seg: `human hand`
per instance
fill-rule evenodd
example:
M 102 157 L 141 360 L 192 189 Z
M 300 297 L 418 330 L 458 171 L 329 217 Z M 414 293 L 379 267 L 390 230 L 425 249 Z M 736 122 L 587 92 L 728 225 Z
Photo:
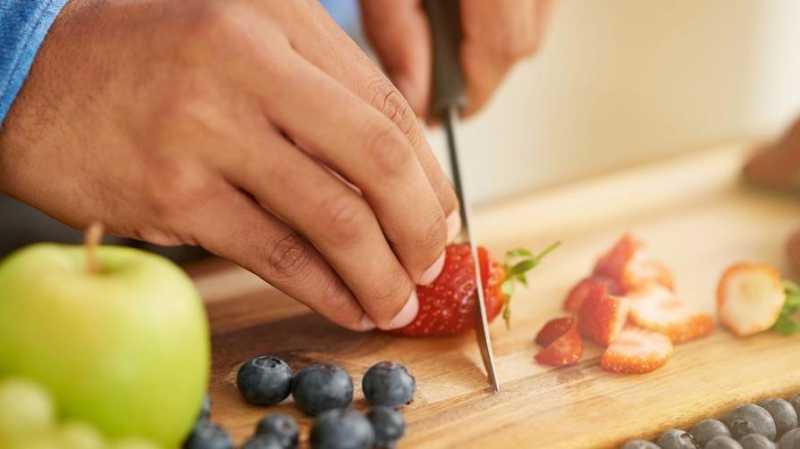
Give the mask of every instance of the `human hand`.
M 144 2 L 73 0 L 56 21 L 35 61 L 29 77 L 0 131 L 0 189 L 78 229 L 100 220 L 114 234 L 166 245 L 195 244 L 235 261 L 338 324 L 356 330 L 402 327 L 416 316 L 415 283 L 430 283 L 441 271 L 448 228 L 453 235 L 458 227 L 457 201 L 450 184 L 434 158 L 411 109 L 382 73 L 313 1 L 276 2 L 155 0 Z
M 465 116 L 471 115 L 484 107 L 507 74 L 516 63 L 534 54 L 540 45 L 551 13 L 553 0 L 461 0 L 461 17 L 463 38 L 460 56 L 466 83 L 469 104 L 464 112 Z M 428 117 L 431 94 L 432 51 L 430 27 L 421 0 L 362 0 L 361 5 L 365 30 L 389 77 L 404 95 L 416 113 L 422 117 Z

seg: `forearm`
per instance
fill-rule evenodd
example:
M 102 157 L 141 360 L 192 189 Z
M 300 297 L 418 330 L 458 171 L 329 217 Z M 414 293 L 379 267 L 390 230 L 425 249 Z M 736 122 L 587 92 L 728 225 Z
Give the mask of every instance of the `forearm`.
M 68 0 L 3 0 L 0 4 L 0 124 L 2 124 L 25 80 L 38 50 L 53 22 Z

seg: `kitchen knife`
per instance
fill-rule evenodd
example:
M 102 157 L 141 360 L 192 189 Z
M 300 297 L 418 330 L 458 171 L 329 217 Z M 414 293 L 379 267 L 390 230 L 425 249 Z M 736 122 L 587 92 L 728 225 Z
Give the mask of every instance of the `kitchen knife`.
M 500 385 L 495 366 L 486 310 L 479 261 L 475 243 L 470 233 L 471 213 L 471 204 L 465 189 L 462 168 L 459 161 L 455 131 L 460 112 L 467 104 L 464 81 L 459 58 L 461 33 L 459 0 L 424 0 L 424 6 L 431 25 L 433 48 L 433 99 L 431 105 L 433 115 L 441 120 L 446 134 L 448 152 L 455 190 L 460 204 L 460 213 L 462 224 L 461 239 L 469 243 L 474 266 L 476 291 L 478 304 L 476 333 L 484 366 L 491 384 L 496 392 L 500 392 Z

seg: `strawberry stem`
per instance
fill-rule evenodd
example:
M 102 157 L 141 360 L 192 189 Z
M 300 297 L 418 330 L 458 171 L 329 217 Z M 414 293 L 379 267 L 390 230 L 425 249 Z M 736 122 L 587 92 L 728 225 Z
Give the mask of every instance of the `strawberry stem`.
M 524 248 L 513 249 L 507 252 L 505 262 L 506 278 L 501 285 L 501 290 L 504 296 L 503 312 L 502 315 L 508 329 L 510 329 L 510 320 L 511 316 L 510 305 L 511 299 L 517 282 L 526 287 L 528 286 L 526 274 L 540 263 L 542 259 L 552 252 L 562 243 L 558 241 L 553 243 L 537 254 L 534 254 L 530 251 Z

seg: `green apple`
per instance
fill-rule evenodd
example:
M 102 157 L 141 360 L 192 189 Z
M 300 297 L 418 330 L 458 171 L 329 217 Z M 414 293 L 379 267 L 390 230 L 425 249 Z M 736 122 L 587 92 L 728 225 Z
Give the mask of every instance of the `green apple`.
M 178 447 L 193 425 L 206 391 L 209 371 L 209 331 L 204 309 L 193 283 L 180 268 L 162 257 L 130 248 L 103 246 L 87 251 L 86 247 L 51 244 L 37 244 L 15 252 L 0 263 L 0 374 L 27 377 L 45 386 L 54 398 L 61 416 L 90 423 L 111 438 L 142 437 L 168 449 Z

